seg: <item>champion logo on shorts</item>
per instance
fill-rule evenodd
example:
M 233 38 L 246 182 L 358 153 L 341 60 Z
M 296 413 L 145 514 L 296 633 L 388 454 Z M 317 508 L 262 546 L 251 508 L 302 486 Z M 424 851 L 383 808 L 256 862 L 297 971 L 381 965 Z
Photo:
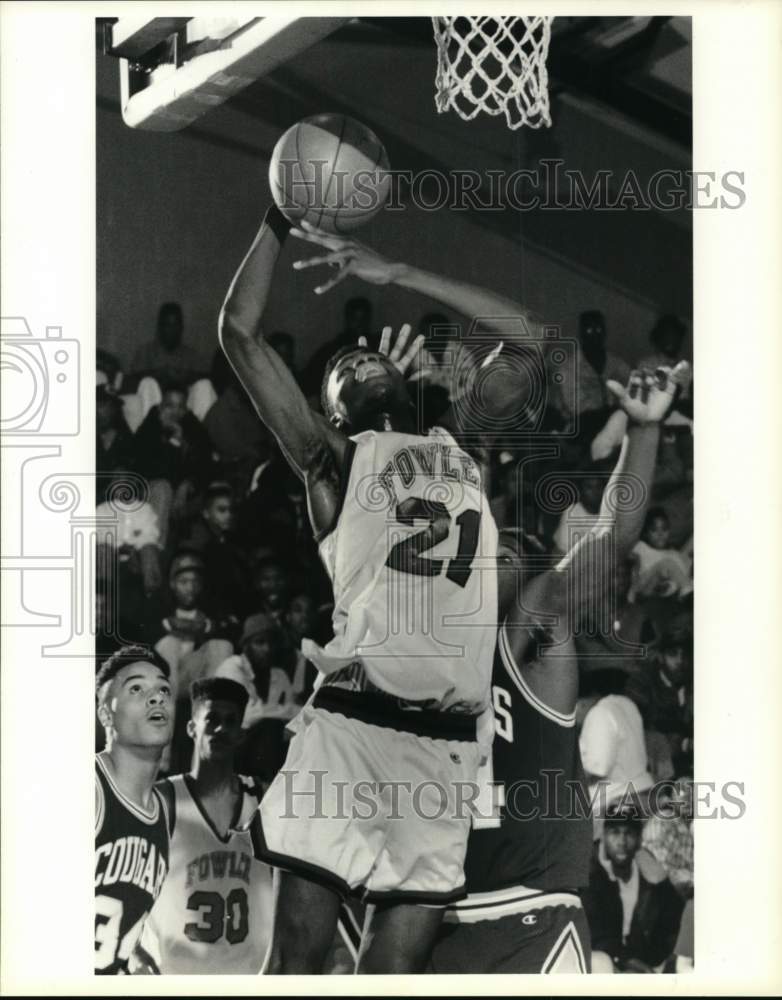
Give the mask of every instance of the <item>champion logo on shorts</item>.
M 522 916 L 522 923 L 526 925 L 533 925 L 537 923 L 537 915 L 529 913 Z
M 461 759 L 459 755 L 455 753 L 450 753 L 450 757 L 453 763 L 457 764 L 461 764 Z

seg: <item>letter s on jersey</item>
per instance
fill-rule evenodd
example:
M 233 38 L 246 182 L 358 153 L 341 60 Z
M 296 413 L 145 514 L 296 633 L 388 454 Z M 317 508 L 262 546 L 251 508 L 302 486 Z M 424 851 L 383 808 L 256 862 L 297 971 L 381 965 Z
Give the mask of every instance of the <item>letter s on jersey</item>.
M 495 732 L 507 741 L 512 743 L 514 739 L 513 724 L 513 719 L 510 710 L 512 703 L 510 694 L 504 689 L 498 686 L 493 686 L 492 690 L 493 700 L 493 707 L 495 715 Z

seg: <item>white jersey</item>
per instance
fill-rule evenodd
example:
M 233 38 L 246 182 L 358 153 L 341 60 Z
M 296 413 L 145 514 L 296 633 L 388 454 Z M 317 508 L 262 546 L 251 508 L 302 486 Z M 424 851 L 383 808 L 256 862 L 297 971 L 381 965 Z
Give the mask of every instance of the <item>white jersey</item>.
M 260 792 L 252 779 L 242 777 L 243 795 L 231 830 L 225 838 L 218 833 L 195 794 L 191 778 L 185 774 L 165 780 L 171 788 L 162 790 L 164 797 L 173 798 L 172 834 L 170 844 L 169 871 L 143 929 L 139 947 L 141 961 L 152 960 L 162 974 L 259 974 L 271 936 L 273 905 L 271 868 L 255 859 L 253 840 L 259 820 L 257 809 Z
M 324 650 L 305 639 L 302 651 L 327 677 L 324 683 L 380 691 L 400 699 L 427 703 L 428 707 L 479 714 L 487 708 L 496 635 L 497 609 L 496 565 L 497 531 L 482 485 L 479 467 L 445 430 L 436 427 L 427 436 L 369 431 L 352 436 L 348 449 L 349 473 L 343 474 L 343 498 L 334 529 L 319 538 L 321 556 L 333 583 L 335 637 Z

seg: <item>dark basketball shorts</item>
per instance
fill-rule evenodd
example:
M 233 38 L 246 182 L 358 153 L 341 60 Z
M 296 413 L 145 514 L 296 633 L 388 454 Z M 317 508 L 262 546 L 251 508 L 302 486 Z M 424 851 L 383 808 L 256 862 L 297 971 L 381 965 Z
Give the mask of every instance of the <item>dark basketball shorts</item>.
M 586 974 L 591 968 L 590 934 L 578 895 L 567 892 L 543 892 L 520 888 L 471 895 L 459 905 L 449 907 L 430 959 L 428 973 Z

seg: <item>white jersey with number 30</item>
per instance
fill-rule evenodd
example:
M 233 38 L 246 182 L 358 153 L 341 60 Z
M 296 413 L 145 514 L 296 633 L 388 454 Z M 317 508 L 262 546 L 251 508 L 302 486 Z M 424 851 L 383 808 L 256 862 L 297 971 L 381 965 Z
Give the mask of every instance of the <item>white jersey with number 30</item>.
M 188 774 L 167 779 L 174 805 L 169 872 L 143 929 L 139 949 L 140 959 L 165 974 L 259 974 L 271 934 L 273 906 L 270 867 L 255 859 L 252 826 L 259 823 L 257 810 L 260 793 L 250 778 L 240 778 L 244 793 L 232 829 L 225 838 L 217 832 L 199 800 Z
M 325 683 L 380 690 L 397 698 L 426 703 L 433 708 L 481 714 L 488 704 L 497 619 L 496 557 L 497 531 L 482 485 L 479 467 L 445 430 L 436 427 L 427 436 L 369 431 L 351 437 L 346 460 L 351 464 L 343 476 L 341 508 L 332 530 L 319 538 L 321 556 L 334 585 L 334 638 L 324 650 L 305 639 L 302 650 L 328 678 Z

